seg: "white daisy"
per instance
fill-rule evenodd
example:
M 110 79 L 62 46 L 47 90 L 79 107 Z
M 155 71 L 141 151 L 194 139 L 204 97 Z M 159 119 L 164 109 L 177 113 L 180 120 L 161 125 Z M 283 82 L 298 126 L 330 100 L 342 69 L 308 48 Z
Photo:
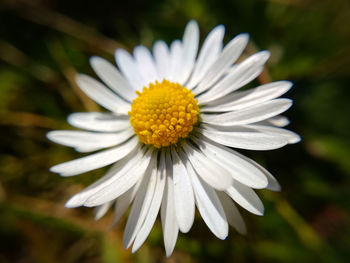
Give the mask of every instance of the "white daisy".
M 75 148 L 79 152 L 97 152 L 85 157 L 53 166 L 50 170 L 63 176 L 73 176 L 113 164 L 106 175 L 70 199 L 65 206 L 70 208 L 82 206 L 96 207 L 96 219 L 100 218 L 114 205 L 114 222 L 118 221 L 131 205 L 123 240 L 126 249 L 133 244 L 132 251 L 136 251 L 144 242 L 150 232 L 160 209 L 166 255 L 170 256 L 175 246 L 179 231 L 187 233 L 193 224 L 196 206 L 209 229 L 221 240 L 228 236 L 228 223 L 241 233 L 246 233 L 246 227 L 235 203 L 256 215 L 263 215 L 264 206 L 253 189 L 279 190 L 280 186 L 274 177 L 260 165 L 232 149 L 265 150 L 277 149 L 289 143 L 297 143 L 300 139 L 298 135 L 281 127 L 288 125 L 288 120 L 280 115 L 292 105 L 291 99 L 277 99 L 291 88 L 292 83 L 285 81 L 274 82 L 243 91 L 236 91 L 257 77 L 261 72 L 270 54 L 266 51 L 258 52 L 239 63 L 235 63 L 247 44 L 248 34 L 239 34 L 223 48 L 224 26 L 220 25 L 214 28 L 206 38 L 198 54 L 199 28 L 194 20 L 187 24 L 182 41 L 174 40 L 169 48 L 165 42 L 159 40 L 154 44 L 152 54 L 145 46 L 137 46 L 132 55 L 121 48 L 114 53 L 118 68 L 100 57 L 92 57 L 90 61 L 93 69 L 104 84 L 87 75 L 79 74 L 76 78 L 77 84 L 88 96 L 110 112 L 72 113 L 67 120 L 72 126 L 89 131 L 53 131 L 48 133 L 48 138 L 54 142 Z

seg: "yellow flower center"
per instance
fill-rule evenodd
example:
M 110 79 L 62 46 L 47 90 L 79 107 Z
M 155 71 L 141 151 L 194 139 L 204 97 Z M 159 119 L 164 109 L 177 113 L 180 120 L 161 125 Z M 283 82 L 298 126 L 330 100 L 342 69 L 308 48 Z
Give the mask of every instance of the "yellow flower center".
M 194 98 L 193 93 L 179 84 L 163 80 L 161 83 L 157 82 L 149 84 L 149 87 L 144 87 L 141 93 L 137 91 L 138 96 L 133 102 L 131 106 L 131 111 L 128 113 L 130 117 L 130 122 L 139 138 L 142 143 L 151 144 L 158 148 L 177 143 L 179 138 L 186 138 L 192 130 L 198 119 L 199 108 L 197 105 L 198 100 Z

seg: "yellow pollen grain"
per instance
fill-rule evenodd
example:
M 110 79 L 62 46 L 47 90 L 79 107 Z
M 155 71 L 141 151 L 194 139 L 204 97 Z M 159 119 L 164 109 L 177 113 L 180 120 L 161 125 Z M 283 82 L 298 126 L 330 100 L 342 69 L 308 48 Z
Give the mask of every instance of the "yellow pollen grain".
M 149 84 L 149 86 L 143 88 L 142 92 L 137 91 L 138 96 L 133 102 L 131 106 L 131 111 L 128 113 L 130 117 L 130 122 L 140 141 L 146 144 L 152 145 L 158 148 L 168 146 L 172 144 L 176 144 L 179 138 L 186 138 L 193 129 L 198 120 L 199 108 L 197 104 L 198 100 L 194 99 L 193 93 L 179 84 L 163 80 L 161 83 L 157 82 Z

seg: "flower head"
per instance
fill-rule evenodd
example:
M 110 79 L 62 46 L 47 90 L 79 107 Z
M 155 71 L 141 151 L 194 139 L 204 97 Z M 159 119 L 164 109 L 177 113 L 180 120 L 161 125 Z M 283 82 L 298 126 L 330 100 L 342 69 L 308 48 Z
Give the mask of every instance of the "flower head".
M 197 104 L 198 100 L 194 98 L 194 94 L 189 90 L 176 83 L 172 83 L 164 79 L 161 83 L 149 84 L 149 88 L 144 88 L 142 93 L 138 92 L 139 97 L 134 100 L 132 104 L 132 108 L 129 113 L 130 117 L 130 122 L 139 138 L 141 142 L 148 145 L 152 145 L 158 148 L 172 145 L 177 143 L 179 138 L 186 138 L 193 129 L 198 120 L 199 108 Z
M 131 204 L 123 241 L 125 247 L 133 246 L 133 251 L 137 250 L 147 238 L 160 210 L 166 252 L 169 257 L 174 249 L 179 231 L 188 233 L 193 223 L 196 206 L 208 227 L 219 239 L 226 239 L 229 223 L 241 233 L 246 233 L 245 225 L 235 203 L 258 216 L 263 214 L 263 205 L 253 189 L 280 190 L 279 184 L 269 172 L 252 160 L 238 153 L 233 148 L 253 150 L 268 150 L 280 148 L 289 143 L 297 143 L 300 139 L 298 135 L 281 127 L 288 125 L 288 119 L 279 115 L 291 106 L 292 100 L 278 98 L 293 86 L 289 81 L 277 81 L 244 91 L 236 91 L 260 75 L 269 56 L 267 51 L 259 52 L 236 64 L 248 41 L 248 34 L 240 34 L 223 47 L 224 26 L 217 26 L 207 36 L 198 54 L 199 30 L 196 21 L 191 21 L 187 24 L 182 41 L 176 40 L 169 47 L 162 41 L 157 41 L 153 47 L 153 54 L 143 46 L 136 47 L 132 55 L 122 49 L 116 50 L 115 57 L 118 68 L 100 57 L 90 58 L 91 66 L 104 84 L 87 75 L 79 74 L 76 78 L 77 84 L 88 96 L 110 112 L 72 113 L 67 120 L 72 126 L 89 131 L 53 131 L 48 133 L 48 138 L 55 142 L 72 147 L 81 152 L 96 152 L 91 155 L 53 166 L 50 170 L 65 176 L 73 176 L 112 164 L 107 174 L 69 200 L 66 205 L 71 208 L 81 206 L 96 207 L 96 219 L 101 217 L 114 205 L 114 222 L 118 221 Z

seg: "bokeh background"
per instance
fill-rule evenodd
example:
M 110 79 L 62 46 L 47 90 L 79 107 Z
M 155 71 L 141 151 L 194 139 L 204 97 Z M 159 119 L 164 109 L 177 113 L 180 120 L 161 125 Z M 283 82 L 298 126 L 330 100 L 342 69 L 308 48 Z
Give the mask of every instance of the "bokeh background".
M 22 263 L 127 262 L 342 262 L 350 262 L 350 132 L 350 2 L 346 0 L 244 0 L 168 0 L 98 1 L 76 0 L 0 0 L 0 262 Z M 269 169 L 280 180 L 283 192 L 258 191 L 266 207 L 265 216 L 259 217 L 242 211 L 248 227 L 248 234 L 243 237 L 230 228 L 230 235 L 224 242 L 216 239 L 198 216 L 193 228 L 187 235 L 180 234 L 174 254 L 167 260 L 164 255 L 161 226 L 158 220 L 147 241 L 136 254 L 122 248 L 121 242 L 125 219 L 113 229 L 109 229 L 112 217 L 112 212 L 99 221 L 94 221 L 91 208 L 66 209 L 63 204 L 71 196 L 103 174 L 103 169 L 71 178 L 62 178 L 47 171 L 51 165 L 82 156 L 72 150 L 49 142 L 44 135 L 51 129 L 70 129 L 64 120 L 70 112 L 99 110 L 98 106 L 79 91 L 73 80 L 76 72 L 93 74 L 88 62 L 89 56 L 98 55 L 112 61 L 115 48 L 123 47 L 129 50 L 138 43 L 151 47 L 155 39 L 163 39 L 169 44 L 173 39 L 182 37 L 184 26 L 193 17 L 200 25 L 202 39 L 217 23 L 226 25 L 226 42 L 240 32 L 250 32 L 251 41 L 245 55 L 264 49 L 272 51 L 266 70 L 257 82 L 288 79 L 296 84 L 286 96 L 295 100 L 294 106 L 286 114 L 292 120 L 289 128 L 301 134 L 303 139 L 301 143 L 270 152 L 243 152 Z

